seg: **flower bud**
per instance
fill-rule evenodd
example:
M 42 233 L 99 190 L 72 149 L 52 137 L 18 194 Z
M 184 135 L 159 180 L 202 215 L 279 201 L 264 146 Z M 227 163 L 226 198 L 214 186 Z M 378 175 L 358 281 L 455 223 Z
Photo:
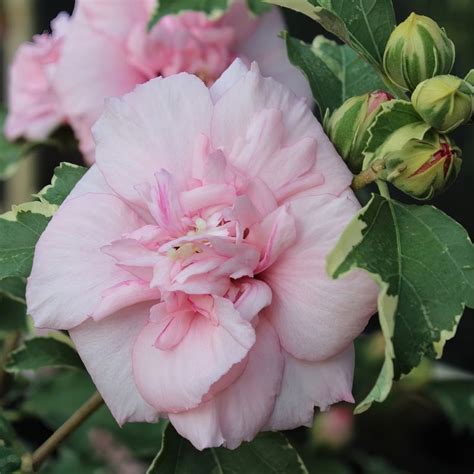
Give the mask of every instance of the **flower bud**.
M 454 181 L 459 172 L 461 164 L 461 150 L 454 145 L 447 136 L 439 134 L 430 129 L 422 140 L 414 139 L 408 140 L 399 150 L 390 152 L 384 157 L 385 165 L 381 178 L 391 183 L 405 193 L 417 199 L 424 200 L 431 198 L 445 189 Z
M 449 75 L 443 75 L 426 80 L 418 85 L 412 97 L 412 104 L 419 115 L 430 125 L 438 131 L 444 133 L 450 132 L 471 119 L 473 112 L 473 88 L 465 81 L 457 77 Z
M 368 136 L 367 132 L 374 119 L 381 104 L 393 99 L 391 95 L 383 91 L 376 91 L 369 94 L 366 94 L 348 99 L 342 106 L 335 110 L 327 122 L 326 126 L 326 130 L 331 140 L 342 157 L 347 163 L 350 169 L 355 173 L 361 172 L 363 158 L 363 151 L 367 143 Z
M 455 48 L 453 43 L 447 36 L 444 30 L 434 21 L 430 18 L 412 13 L 404 22 L 397 26 L 391 35 L 385 49 L 384 58 L 384 70 L 394 84 L 405 90 L 413 91 L 420 82 L 438 75 L 449 74 L 454 64 L 455 56 Z

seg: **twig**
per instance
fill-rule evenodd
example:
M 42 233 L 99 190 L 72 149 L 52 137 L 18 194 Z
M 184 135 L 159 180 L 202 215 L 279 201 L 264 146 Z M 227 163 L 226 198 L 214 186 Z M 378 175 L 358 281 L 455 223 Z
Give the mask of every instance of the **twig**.
M 100 394 L 97 392 L 89 398 L 73 415 L 48 438 L 32 455 L 32 465 L 34 470 L 38 469 L 46 458 L 53 452 L 54 452 L 59 445 L 63 441 L 76 429 L 103 404 L 103 400 Z
M 369 184 L 379 179 L 379 174 L 385 169 L 385 165 L 383 160 L 375 160 L 370 166 L 370 167 L 355 176 L 352 182 L 352 188 L 355 190 L 359 190 L 365 187 Z

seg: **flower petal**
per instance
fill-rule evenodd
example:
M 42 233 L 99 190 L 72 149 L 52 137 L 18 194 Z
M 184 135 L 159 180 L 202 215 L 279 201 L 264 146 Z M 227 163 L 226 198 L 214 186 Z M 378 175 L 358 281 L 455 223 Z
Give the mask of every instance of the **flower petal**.
M 159 323 L 150 322 L 139 335 L 135 343 L 133 359 L 135 381 L 143 398 L 159 412 L 178 412 L 195 407 L 201 403 L 206 395 L 217 382 L 237 364 L 243 360 L 255 342 L 255 333 L 251 325 L 240 317 L 230 301 L 215 296 L 214 305 L 218 324 L 214 324 L 209 319 L 199 315 L 195 316 L 183 340 L 171 350 L 161 350 L 155 347 L 155 343 L 163 328 Z
M 114 313 L 123 308 L 129 307 L 138 303 L 146 301 L 160 300 L 160 291 L 155 288 L 150 288 L 148 282 L 136 279 L 137 280 L 126 280 L 104 291 L 101 300 L 98 305 L 94 310 L 92 317 L 96 321 L 104 318 Z
M 128 63 L 124 58 L 123 48 L 110 38 L 92 28 L 83 12 L 79 10 L 74 14 L 68 34 L 64 42 L 62 53 L 54 79 L 54 84 L 65 112 L 80 142 L 81 151 L 89 156 L 89 161 L 93 162 L 94 144 L 90 130 L 102 111 L 105 98 L 121 95 L 132 90 L 136 84 L 143 82 L 146 78 Z
M 267 311 L 278 333 L 283 347 L 295 357 L 307 360 L 318 361 L 327 359 L 347 347 L 363 330 L 376 307 L 377 286 L 364 272 L 355 272 L 339 280 L 333 280 L 326 274 L 325 261 L 327 255 L 335 245 L 344 229 L 360 208 L 350 190 L 339 197 L 329 195 L 308 197 L 294 200 L 289 205 L 289 211 L 296 221 L 296 242 L 282 254 L 274 264 L 260 276 L 271 287 L 273 294 L 272 304 Z
M 310 88 L 307 80 L 301 72 L 289 62 L 284 41 L 280 36 L 281 32 L 287 29 L 281 11 L 277 8 L 273 8 L 270 12 L 263 14 L 259 19 L 258 27 L 254 30 L 253 34 L 241 41 L 237 46 L 237 50 L 238 54 L 244 57 L 250 58 L 258 63 L 264 76 L 271 77 L 290 88 L 298 97 L 305 98 L 310 105 L 313 100 Z
M 176 186 L 178 190 L 185 188 L 187 180 L 191 178 L 192 158 L 195 145 L 201 134 L 209 134 L 210 119 L 212 112 L 212 104 L 208 90 L 202 82 L 194 76 L 185 73 L 167 78 L 157 78 L 137 87 L 134 92 L 119 99 L 108 99 L 103 115 L 92 129 L 97 142 L 96 160 L 108 183 L 117 193 L 131 202 L 140 203 L 139 195 L 134 187 L 146 182 L 155 187 L 155 173 L 163 169 L 169 172 L 176 180 Z
M 293 429 L 302 425 L 310 426 L 312 422 L 314 413 L 314 407 L 318 406 L 324 411 L 332 404 L 342 401 L 353 402 L 353 398 L 351 394 L 354 362 L 354 352 L 352 344 L 349 349 L 328 360 L 320 362 L 310 362 L 297 359 L 285 352 L 284 356 L 285 364 L 281 390 L 277 398 L 274 410 L 265 428 L 269 430 L 284 430 Z
M 313 167 L 305 173 L 315 173 L 318 177 L 313 188 L 304 191 L 310 195 L 330 193 L 338 195 L 351 185 L 352 175 L 343 161 L 339 156 L 305 101 L 296 97 L 290 90 L 273 79 L 262 77 L 257 64 L 253 63 L 249 72 L 244 76 L 217 101 L 212 121 L 212 143 L 215 148 L 221 148 L 227 157 L 231 157 L 232 151 L 238 148 L 243 138 L 243 134 L 264 110 L 271 109 L 284 112 L 281 116 L 283 132 L 282 137 L 282 147 L 292 147 L 303 139 L 314 139 L 317 145 L 315 149 L 314 145 L 298 148 L 303 156 L 294 162 L 305 171 L 308 161 L 308 150 L 316 150 L 316 157 Z M 294 178 L 291 167 L 276 168 L 273 161 L 269 159 L 265 164 L 265 174 L 260 167 L 261 176 L 273 176 L 279 185 Z M 265 183 L 272 189 L 272 182 Z M 252 155 L 246 154 L 250 160 Z M 319 175 L 324 176 L 323 181 Z
M 150 308 L 150 304 L 139 304 L 116 313 L 111 317 L 98 322 L 88 320 L 69 331 L 69 332 L 84 363 L 96 386 L 117 422 L 121 425 L 127 421 L 141 421 L 152 422 L 157 420 L 157 412 L 144 401 L 133 382 L 132 365 L 132 350 L 135 339 L 147 322 Z
M 101 251 L 101 247 L 144 224 L 138 216 L 122 201 L 116 196 L 104 194 L 87 194 L 70 200 L 61 206 L 41 236 L 36 247 L 32 271 L 28 280 L 27 295 L 28 312 L 33 318 L 36 326 L 53 329 L 68 329 L 81 323 L 91 315 L 101 299 L 103 292 L 110 287 L 130 278 L 130 274 L 115 265 L 115 260 Z
M 181 413 L 170 415 L 170 420 L 180 434 L 190 440 L 197 449 L 219 446 L 223 444 L 228 448 L 233 449 L 239 446 L 241 442 L 252 440 L 267 421 L 273 409 L 280 386 L 283 369 L 283 361 L 276 332 L 265 318 L 262 318 L 257 327 L 257 341 L 249 353 L 247 365 L 241 376 L 231 385 L 213 398 L 194 409 Z

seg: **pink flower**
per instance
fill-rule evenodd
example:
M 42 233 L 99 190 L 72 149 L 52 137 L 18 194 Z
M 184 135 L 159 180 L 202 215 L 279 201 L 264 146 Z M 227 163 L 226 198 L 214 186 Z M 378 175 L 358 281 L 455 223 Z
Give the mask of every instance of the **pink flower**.
M 80 147 L 90 164 L 94 161 L 94 144 L 90 130 L 102 111 L 105 98 L 122 95 L 132 90 L 135 86 L 159 75 L 166 76 L 181 72 L 189 72 L 198 75 L 210 85 L 215 81 L 237 56 L 258 61 L 263 73 L 272 76 L 286 84 L 301 96 L 310 97 L 309 88 L 301 73 L 291 66 L 287 59 L 283 41 L 277 36 L 285 27 L 279 11 L 275 9 L 259 18 L 252 16 L 242 0 L 236 0 L 229 10 L 220 19 L 210 21 L 203 13 L 189 12 L 176 16 L 167 16 L 161 19 L 151 32 L 147 32 L 147 25 L 156 4 L 155 0 L 78 0 L 55 80 L 56 88 L 64 104 L 64 110 L 80 142 Z
M 52 85 L 52 80 L 56 72 L 64 41 L 64 36 L 69 26 L 69 17 L 65 14 L 60 14 L 52 23 L 52 35 L 44 34 L 35 36 L 32 43 L 26 43 L 20 46 L 16 54 L 10 69 L 8 99 L 9 113 L 5 127 L 5 134 L 9 139 L 14 140 L 22 136 L 31 140 L 38 140 L 43 139 L 65 120 L 57 93 Z
M 151 80 L 123 98 L 108 100 L 103 115 L 94 127 L 97 164 L 91 168 L 58 211 L 39 240 L 27 289 L 28 308 L 37 326 L 69 330 L 81 356 L 110 409 L 119 423 L 168 417 L 178 431 L 200 449 L 223 444 L 233 449 L 262 430 L 288 429 L 311 423 L 315 404 L 323 409 L 340 400 L 352 401 L 353 339 L 362 331 L 375 307 L 376 287 L 365 274 L 355 273 L 334 282 L 325 273 L 325 258 L 359 207 L 350 189 L 351 175 L 304 101 L 271 78 L 263 78 L 254 62 L 250 71 L 239 59 L 209 88 L 197 77 L 185 73 Z

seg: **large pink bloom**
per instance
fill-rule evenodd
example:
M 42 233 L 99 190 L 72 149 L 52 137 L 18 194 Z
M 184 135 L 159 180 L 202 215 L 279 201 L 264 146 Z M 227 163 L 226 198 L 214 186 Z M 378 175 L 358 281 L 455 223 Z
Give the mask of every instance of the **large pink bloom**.
M 189 72 L 198 75 L 210 84 L 217 79 L 236 57 L 257 61 L 265 75 L 273 76 L 293 89 L 298 95 L 310 97 L 309 88 L 301 73 L 289 64 L 283 42 L 277 35 L 285 28 L 280 12 L 276 8 L 259 18 L 252 16 L 242 0 L 237 0 L 221 18 L 211 21 L 201 12 L 187 12 L 177 16 L 165 16 L 148 34 L 147 25 L 156 4 L 156 0 L 78 0 L 72 19 L 71 30 L 67 37 L 55 81 L 56 88 L 62 99 L 67 116 L 79 139 L 81 148 L 90 164 L 94 161 L 94 144 L 90 129 L 102 112 L 105 98 L 119 96 L 132 90 L 135 86 L 159 75 L 166 76 L 181 72 Z
M 224 444 L 232 449 L 262 430 L 288 429 L 312 422 L 314 405 L 323 409 L 340 400 L 352 401 L 353 339 L 362 331 L 375 307 L 376 286 L 363 274 L 356 273 L 335 282 L 325 274 L 325 257 L 359 207 L 350 189 L 351 175 L 304 102 L 272 78 L 263 78 L 255 63 L 250 70 L 238 59 L 210 89 L 197 77 L 185 73 L 152 80 L 120 99 L 110 99 L 94 129 L 97 146 L 97 162 L 75 188 L 39 240 L 27 289 L 28 308 L 37 326 L 69 330 L 79 352 L 110 409 L 119 423 L 168 417 L 178 431 L 199 449 Z
M 61 55 L 65 35 L 69 26 L 69 17 L 62 13 L 52 23 L 52 35 L 44 34 L 35 36 L 32 42 L 21 45 L 15 55 L 9 74 L 8 106 L 9 112 L 5 126 L 5 134 L 10 140 L 14 140 L 22 136 L 31 140 L 43 139 L 60 124 L 66 119 L 56 91 L 52 85 L 52 79 L 56 73 L 57 63 Z

